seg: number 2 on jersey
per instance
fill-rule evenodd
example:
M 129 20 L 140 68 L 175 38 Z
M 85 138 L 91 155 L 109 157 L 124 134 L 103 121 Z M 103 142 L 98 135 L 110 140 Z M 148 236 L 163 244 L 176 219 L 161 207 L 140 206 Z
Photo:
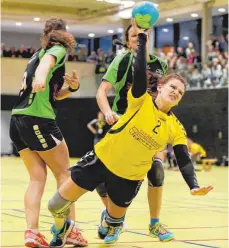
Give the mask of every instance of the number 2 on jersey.
M 158 125 L 157 125 L 153 128 L 153 132 L 156 134 L 158 134 L 158 129 L 161 125 L 161 121 L 159 119 L 158 121 Z

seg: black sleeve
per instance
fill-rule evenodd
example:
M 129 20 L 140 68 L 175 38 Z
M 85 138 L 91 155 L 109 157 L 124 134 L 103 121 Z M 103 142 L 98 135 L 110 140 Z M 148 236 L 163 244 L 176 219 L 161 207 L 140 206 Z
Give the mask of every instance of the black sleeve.
M 145 94 L 147 87 L 146 67 L 146 47 L 147 35 L 143 33 L 139 33 L 141 34 L 138 34 L 138 46 L 136 50 L 136 54 L 134 55 L 133 62 L 133 79 L 132 94 L 134 98 L 138 98 Z
M 186 145 L 177 145 L 173 147 L 176 158 L 178 165 L 183 177 L 188 185 L 190 189 L 196 188 L 200 188 L 199 187 L 196 176 L 194 167 L 189 155 L 188 149 Z

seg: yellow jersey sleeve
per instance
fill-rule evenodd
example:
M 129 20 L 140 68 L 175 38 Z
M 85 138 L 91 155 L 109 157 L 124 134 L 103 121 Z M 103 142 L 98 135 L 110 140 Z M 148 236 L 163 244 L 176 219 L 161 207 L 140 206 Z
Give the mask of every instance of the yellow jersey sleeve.
M 151 98 L 149 94 L 146 92 L 145 94 L 138 98 L 135 98 L 132 94 L 132 92 L 131 87 L 128 92 L 127 98 L 128 102 L 128 106 L 127 110 L 130 110 L 139 109 L 142 105 L 146 99 Z
M 169 144 L 173 145 L 171 146 L 182 145 L 187 145 L 187 135 L 185 130 L 183 126 L 176 118 L 175 116 L 174 121 L 173 129 Z

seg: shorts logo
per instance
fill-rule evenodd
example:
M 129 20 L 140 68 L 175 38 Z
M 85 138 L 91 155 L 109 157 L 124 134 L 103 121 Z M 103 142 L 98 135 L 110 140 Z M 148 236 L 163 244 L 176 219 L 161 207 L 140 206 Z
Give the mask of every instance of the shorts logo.
M 38 139 L 42 145 L 43 148 L 47 148 L 48 146 L 45 139 L 44 138 L 39 129 L 39 126 L 37 125 L 33 125 L 33 129 Z

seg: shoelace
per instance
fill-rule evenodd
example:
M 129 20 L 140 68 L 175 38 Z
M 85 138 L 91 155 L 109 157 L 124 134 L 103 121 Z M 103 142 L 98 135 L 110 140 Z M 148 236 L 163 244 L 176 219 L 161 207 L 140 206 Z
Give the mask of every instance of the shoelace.
M 120 226 L 114 227 L 110 226 L 109 229 L 107 236 L 108 235 L 115 235 L 117 231 L 122 227 Z
M 168 232 L 164 226 L 160 223 L 161 224 L 156 225 L 156 227 L 155 228 L 151 228 L 156 230 L 154 231 L 158 234 L 164 234 Z
M 56 231 L 54 226 L 52 226 L 51 231 L 51 232 L 53 235 L 53 241 L 56 242 L 57 241 L 57 237 L 58 233 Z
M 46 239 L 44 235 L 40 234 L 41 237 L 36 236 L 38 237 L 37 238 L 38 242 L 43 243 L 43 239 Z

